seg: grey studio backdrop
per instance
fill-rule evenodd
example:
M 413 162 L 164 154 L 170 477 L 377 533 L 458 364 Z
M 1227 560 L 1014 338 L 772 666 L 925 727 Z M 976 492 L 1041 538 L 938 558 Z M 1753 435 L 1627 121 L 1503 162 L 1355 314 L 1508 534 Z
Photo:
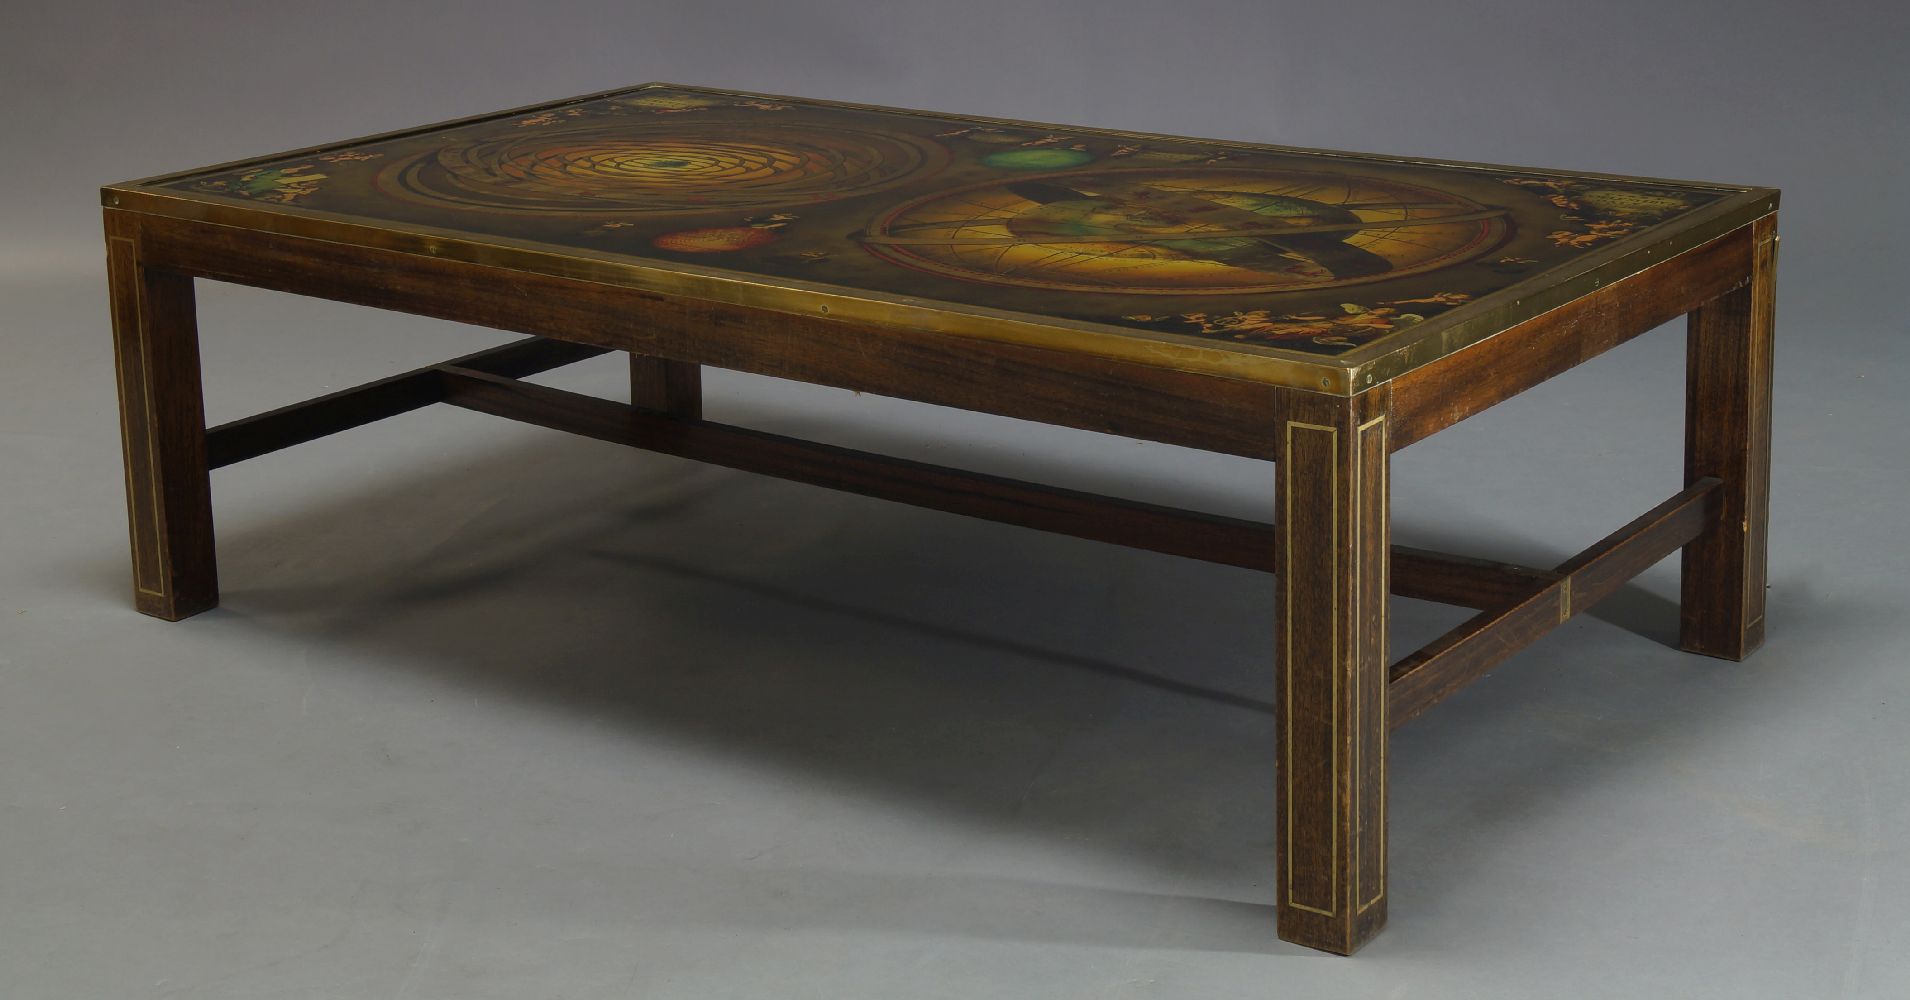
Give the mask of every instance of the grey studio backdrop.
M 8 4 L 0 21 L 0 350 L 0 993 L 12 998 L 1096 997 L 1899 997 L 1910 995 L 1910 917 L 1905 436 L 1906 14 L 1899 3 L 850 3 L 394 4 Z M 457 411 L 422 411 L 216 474 L 223 608 L 176 626 L 131 612 L 96 190 L 100 183 L 655 79 L 970 113 L 1329 147 L 1783 187 L 1769 644 L 1741 666 L 1675 652 L 1675 559 L 1393 737 L 1390 928 L 1354 960 L 1326 959 L 1274 939 L 1271 581 L 1252 573 L 1045 536 L 650 456 Z M 1395 458 L 1397 540 L 1549 565 L 1678 487 L 1684 339 L 1667 327 Z M 717 418 L 958 465 L 1241 515 L 1269 515 L 1269 465 L 716 372 L 708 405 Z M 209 414 L 215 422 L 501 341 L 495 332 L 202 283 Z M 1400 601 L 1393 647 L 1412 648 L 1463 613 Z M 622 368 L 605 358 L 549 376 L 564 386 L 617 396 Z

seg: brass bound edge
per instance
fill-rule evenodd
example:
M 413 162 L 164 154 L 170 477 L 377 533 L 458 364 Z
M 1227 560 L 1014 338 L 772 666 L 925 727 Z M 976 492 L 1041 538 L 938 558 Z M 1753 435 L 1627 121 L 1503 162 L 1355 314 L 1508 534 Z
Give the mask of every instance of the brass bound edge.
M 1709 242 L 1778 209 L 1777 190 L 1670 181 L 1737 193 L 1664 225 L 1633 235 L 1566 265 L 1538 274 L 1411 328 L 1337 357 L 1323 357 L 1258 345 L 1218 344 L 1210 340 L 787 279 L 768 279 L 725 270 L 576 250 L 533 241 L 475 234 L 289 206 L 266 209 L 178 190 L 157 190 L 151 186 L 203 173 L 585 101 L 670 84 L 652 83 L 195 169 L 105 186 L 101 204 L 129 212 L 453 260 L 798 315 L 825 315 L 837 321 L 1008 343 L 1343 396 L 1354 395 Z M 1612 176 L 1320 150 L 1223 140 L 1199 140 L 1222 145 L 1360 159 L 1596 178 Z M 936 113 L 695 87 L 712 92 L 908 114 Z M 961 115 L 938 115 L 967 121 L 1035 126 L 1039 123 Z M 1066 125 L 1075 131 L 1125 136 L 1144 134 Z

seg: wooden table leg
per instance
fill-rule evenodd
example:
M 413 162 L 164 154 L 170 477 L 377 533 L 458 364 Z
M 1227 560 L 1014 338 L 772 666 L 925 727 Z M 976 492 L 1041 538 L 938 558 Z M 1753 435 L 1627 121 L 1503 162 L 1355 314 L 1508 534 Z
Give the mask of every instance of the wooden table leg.
M 1724 482 L 1716 521 L 1684 549 L 1682 561 L 1681 648 L 1738 661 L 1762 643 L 1764 626 L 1775 278 L 1776 215 L 1753 223 L 1753 266 L 1749 282 L 1690 313 L 1688 321 L 1688 380 L 1686 433 L 1686 483 L 1711 475 Z
M 690 419 L 702 416 L 701 365 L 633 354 L 630 358 L 631 404 Z
M 1387 421 L 1383 389 L 1349 399 L 1323 396 L 1299 398 L 1281 420 L 1276 517 L 1280 549 L 1276 588 L 1281 628 L 1278 638 L 1278 825 L 1282 848 L 1277 890 L 1279 935 L 1283 940 L 1348 955 L 1379 931 L 1386 918 L 1385 882 L 1387 647 L 1389 508 Z
M 108 267 L 126 477 L 136 608 L 145 614 L 176 621 L 215 607 L 218 601 L 204 418 L 192 279 L 148 268 L 141 264 L 136 226 L 119 212 L 107 212 Z

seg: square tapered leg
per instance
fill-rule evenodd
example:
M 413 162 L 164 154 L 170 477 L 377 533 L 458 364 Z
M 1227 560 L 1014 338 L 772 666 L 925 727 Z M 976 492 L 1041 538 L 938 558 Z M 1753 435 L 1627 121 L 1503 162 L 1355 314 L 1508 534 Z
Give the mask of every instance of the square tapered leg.
M 1686 484 L 1714 476 L 1723 484 L 1715 516 L 1702 534 L 1685 547 L 1682 558 L 1681 645 L 1685 650 L 1735 660 L 1745 657 L 1762 643 L 1764 631 L 1774 317 L 1776 217 L 1773 213 L 1753 225 L 1752 273 L 1748 282 L 1690 313 L 1688 323 L 1688 379 L 1686 436 Z
M 1380 930 L 1386 918 L 1385 860 L 1387 709 L 1386 637 L 1389 548 L 1389 452 L 1383 391 L 1350 398 L 1300 396 L 1289 408 L 1279 431 L 1276 589 L 1281 625 L 1277 648 L 1280 871 L 1278 881 L 1278 930 L 1282 940 L 1348 955 Z
M 699 419 L 702 414 L 701 365 L 633 354 L 630 359 L 631 404 L 674 416 Z
M 107 212 L 108 261 L 136 608 L 143 613 L 175 621 L 211 608 L 218 603 L 203 407 L 192 280 L 185 276 L 150 269 L 141 262 L 137 227 L 125 214 Z

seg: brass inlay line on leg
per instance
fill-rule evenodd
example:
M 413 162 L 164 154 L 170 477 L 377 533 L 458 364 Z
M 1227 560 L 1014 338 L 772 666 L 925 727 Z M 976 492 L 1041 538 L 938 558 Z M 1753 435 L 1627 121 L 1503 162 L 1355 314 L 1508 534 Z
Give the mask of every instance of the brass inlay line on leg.
M 146 416 L 145 443 L 147 494 L 152 513 L 153 527 L 149 540 L 152 550 L 148 553 L 139 533 L 133 476 L 134 454 L 126 405 L 121 404 L 122 453 L 128 476 L 127 493 L 135 589 L 138 594 L 164 597 L 165 559 L 154 438 L 155 428 L 151 389 L 151 367 L 145 327 L 148 311 L 137 260 L 136 241 L 127 237 L 110 237 L 109 253 L 117 253 L 123 243 L 125 252 L 117 271 L 123 280 L 131 282 L 134 300 L 133 316 L 127 317 L 117 295 L 114 314 L 116 347 L 115 354 L 116 373 L 122 392 L 137 391 Z M 141 360 L 138 385 L 127 380 L 121 354 L 122 332 L 130 336 Z M 156 572 L 161 589 L 151 586 Z
M 146 284 L 136 266 L 134 270 L 135 295 L 138 306 L 138 320 L 135 326 L 141 359 L 141 393 L 147 418 L 146 438 L 148 492 L 152 509 L 153 552 L 160 590 L 148 592 L 163 594 L 171 577 L 168 538 L 164 528 L 165 521 L 157 449 L 158 426 L 154 398 L 155 380 L 152 365 L 151 336 L 149 327 L 151 312 L 146 293 Z
M 1385 814 L 1387 795 L 1385 741 L 1389 740 L 1385 714 L 1389 697 L 1383 673 L 1388 662 L 1386 616 L 1382 613 L 1377 636 L 1377 662 L 1382 678 L 1378 700 L 1380 738 L 1378 793 L 1379 877 L 1375 895 L 1364 902 L 1357 902 L 1361 850 L 1356 847 L 1352 850 L 1354 895 L 1357 903 L 1355 915 L 1362 914 L 1385 895 Z M 1383 610 L 1390 594 L 1390 500 L 1389 485 L 1390 451 L 1386 446 L 1386 416 L 1382 415 L 1358 426 L 1356 438 L 1356 454 L 1363 463 L 1367 430 L 1377 427 L 1380 447 L 1379 492 L 1384 501 L 1381 512 L 1381 558 L 1379 598 Z M 1357 695 L 1354 700 L 1355 710 L 1354 817 L 1359 817 L 1363 770 L 1359 756 L 1363 730 L 1359 724 L 1361 697 Z M 1355 627 L 1359 626 L 1364 587 L 1360 586 L 1362 550 L 1357 535 L 1354 543 Z M 1361 513 L 1364 509 L 1356 493 L 1353 505 L 1355 525 L 1363 525 Z M 1364 475 L 1356 479 L 1355 491 L 1364 489 Z
M 1330 710 L 1332 733 L 1330 814 L 1329 897 L 1327 909 L 1298 902 L 1293 893 L 1294 852 L 1293 737 L 1292 717 L 1294 661 L 1292 653 L 1293 589 L 1292 561 L 1293 543 L 1292 498 L 1295 484 L 1289 461 L 1281 463 L 1280 475 L 1287 477 L 1284 491 L 1283 544 L 1285 563 L 1282 582 L 1284 594 L 1285 710 L 1282 721 L 1287 747 L 1285 775 L 1288 808 L 1285 847 L 1288 906 L 1329 917 L 1336 916 L 1338 896 L 1337 863 L 1339 847 L 1338 811 L 1339 785 L 1338 722 L 1340 650 L 1339 602 L 1337 587 L 1329 587 L 1332 661 Z M 1283 457 L 1291 457 L 1293 432 L 1296 427 L 1329 433 L 1333 458 L 1329 465 L 1329 551 L 1333 560 L 1331 576 L 1337 580 L 1339 563 L 1338 538 L 1338 427 L 1291 421 L 1286 424 Z
M 1374 902 L 1385 895 L 1388 858 L 1387 837 L 1390 790 L 1388 771 L 1390 752 L 1390 698 L 1384 670 L 1390 663 L 1390 638 L 1388 625 L 1383 624 L 1379 631 L 1381 646 L 1379 661 L 1382 680 L 1379 702 L 1380 706 L 1382 751 L 1380 773 L 1381 802 L 1380 808 L 1379 855 L 1380 896 Z M 1383 516 L 1383 530 L 1381 551 L 1385 560 L 1384 576 L 1379 592 L 1384 600 L 1390 601 L 1391 588 L 1390 495 L 1390 424 L 1383 424 L 1381 477 L 1386 498 Z
M 125 315 L 125 308 L 119 287 L 113 287 L 114 356 L 116 387 L 122 397 L 119 407 L 123 464 L 127 478 L 127 515 L 135 588 L 138 593 L 156 593 L 146 587 L 142 566 L 132 474 L 134 457 L 124 396 L 129 391 L 124 360 L 124 333 L 132 327 Z M 133 240 L 123 237 L 109 237 L 109 281 L 116 286 L 131 269 Z M 119 263 L 120 243 L 126 244 L 126 263 Z
M 1773 230 L 1767 239 L 1760 242 L 1753 262 L 1754 268 L 1744 329 L 1748 354 L 1745 420 L 1742 429 L 1746 454 L 1757 455 L 1758 428 L 1768 425 L 1771 385 L 1768 368 L 1773 363 L 1771 332 L 1763 317 L 1774 291 L 1767 287 L 1763 296 L 1759 295 L 1755 269 L 1760 265 L 1768 271 L 1775 269 L 1778 235 Z M 1762 462 L 1752 460 L 1745 463 L 1746 482 L 1742 486 L 1747 498 L 1739 547 L 1746 571 L 1741 574 L 1743 582 L 1739 593 L 1741 631 L 1752 629 L 1751 608 L 1768 582 L 1768 550 L 1751 552 L 1750 494 L 1752 487 L 1762 480 L 1764 492 L 1768 494 L 1768 440 Z M 1754 564 L 1759 570 L 1756 579 L 1747 571 Z

